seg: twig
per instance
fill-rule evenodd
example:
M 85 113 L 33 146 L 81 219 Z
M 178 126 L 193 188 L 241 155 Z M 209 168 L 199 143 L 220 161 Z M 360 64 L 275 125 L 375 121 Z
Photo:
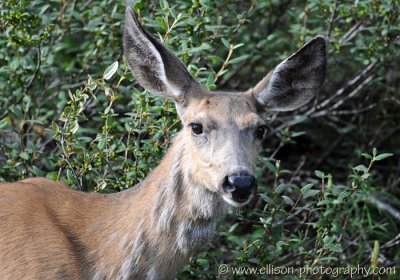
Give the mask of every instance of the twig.
M 304 114 L 308 115 L 311 115 L 314 111 L 325 107 L 334 100 L 338 97 L 342 95 L 346 90 L 357 83 L 363 77 L 376 66 L 377 62 L 372 62 L 366 66 L 362 71 L 358 73 L 341 88 L 335 92 L 332 96 L 328 98 L 315 108 L 310 109 L 309 111 Z
M 394 135 L 399 132 L 400 132 L 400 126 L 397 126 L 392 129 L 381 139 L 380 140 L 376 145 L 377 146 L 381 146 L 385 141 L 389 139 Z
M 298 175 L 302 169 L 306 161 L 306 157 L 304 156 L 302 156 L 300 161 L 299 164 L 298 164 L 296 169 L 293 173 L 290 179 L 289 183 L 293 183 L 294 180 Z
M 218 71 L 214 80 L 214 82 L 215 84 L 218 80 L 220 76 L 221 75 L 228 64 L 233 52 L 233 45 L 231 45 L 229 49 L 228 55 L 219 71 Z
M 37 62 L 35 70 L 28 84 L 25 88 L 24 90 L 24 94 L 28 92 L 28 91 L 32 85 L 40 69 L 41 65 L 41 49 L 39 44 L 37 47 Z
M 357 198 L 358 197 L 369 204 L 389 214 L 398 221 L 400 222 L 400 211 L 396 209 L 390 205 L 380 200 L 372 195 L 368 195 L 368 196 L 360 194 L 356 194 Z
M 375 78 L 375 74 L 372 74 L 369 76 L 362 82 L 349 94 L 338 101 L 332 106 L 326 109 L 315 113 L 310 116 L 313 117 L 319 117 L 327 115 L 329 113 L 330 113 L 341 106 L 348 100 L 352 98 L 356 95 L 370 82 Z
M 308 0 L 306 0 L 305 3 L 304 14 L 303 25 L 301 34 L 305 34 L 306 29 L 307 31 L 308 15 Z
M 345 97 L 343 98 L 334 105 L 332 106 L 332 110 L 334 110 L 341 106 L 343 103 L 349 99 L 353 98 L 356 95 L 370 82 L 375 78 L 375 74 L 372 74 L 369 76 L 361 83 L 349 94 Z
M 339 40 L 339 45 L 343 45 L 345 44 L 356 36 L 357 34 L 358 33 L 363 30 L 363 24 L 362 26 L 363 20 L 362 20 L 358 22 L 348 30 L 344 36 Z
M 332 12 L 329 22 L 328 30 L 327 35 L 327 39 L 329 40 L 331 33 L 333 25 L 335 14 L 336 16 L 337 4 L 337 0 L 335 0 L 332 8 Z
M 332 115 L 336 116 L 345 115 L 353 115 L 362 113 L 370 110 L 374 108 L 380 104 L 380 102 L 378 103 L 371 104 L 368 106 L 360 109 L 346 110 L 332 112 Z
M 394 246 L 398 244 L 400 244 L 400 232 L 398 235 L 381 246 L 381 248 L 389 248 Z
M 83 4 L 79 10 L 81 11 L 81 12 L 85 10 L 87 6 L 89 6 L 93 0 L 89 0 L 87 1 Z
M 284 145 L 283 140 L 281 140 L 278 146 L 275 150 L 270 157 L 271 158 L 275 158 L 276 155 Z
M 69 113 L 63 126 L 63 131 L 61 134 L 60 140 L 61 146 L 63 153 L 64 158 L 65 156 L 65 160 L 70 168 L 71 171 L 78 185 L 78 187 L 81 191 L 82 189 L 82 184 L 80 180 L 78 180 L 78 177 L 74 169 L 74 168 L 69 160 L 69 156 L 67 152 L 64 144 L 65 142 L 64 133 L 67 128 L 68 122 L 71 115 L 70 113 Z M 61 170 L 59 170 L 59 175 L 58 173 L 57 181 L 58 181 L 61 175 Z
M 314 165 L 313 169 L 316 169 L 336 148 L 342 141 L 346 133 L 343 133 L 339 135 L 339 136 L 333 144 L 329 146 L 329 150 L 328 148 L 320 157 L 319 156 L 317 161 Z

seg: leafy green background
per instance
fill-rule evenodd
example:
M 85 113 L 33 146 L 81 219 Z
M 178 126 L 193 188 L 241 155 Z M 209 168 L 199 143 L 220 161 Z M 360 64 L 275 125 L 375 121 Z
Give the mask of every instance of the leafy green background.
M 234 275 L 232 267 L 260 267 L 267 264 L 278 266 L 350 266 L 383 267 L 398 266 L 400 259 L 400 189 L 400 91 L 400 8 L 397 0 L 334 1 L 330 0 L 289 1 L 162 0 L 127 2 L 136 10 L 142 24 L 181 58 L 195 77 L 210 89 L 245 90 L 253 86 L 274 66 L 314 36 L 320 34 L 329 39 L 329 65 L 325 85 L 315 101 L 293 113 L 272 114 L 267 117 L 272 130 L 264 145 L 257 170 L 259 181 L 259 195 L 249 207 L 230 213 L 221 219 L 215 238 L 205 251 L 194 257 L 179 275 L 177 279 L 254 279 L 255 275 Z M 64 181 L 72 187 L 84 191 L 115 192 L 131 187 L 144 178 L 166 152 L 170 139 L 181 127 L 172 103 L 144 92 L 129 72 L 122 54 L 122 28 L 126 1 L 99 0 L 51 1 L 2 0 L 0 4 L 0 162 L 0 181 L 13 181 L 33 176 L 43 176 Z M 218 275 L 219 264 L 227 264 L 231 267 L 226 275 Z M 280 275 L 276 279 L 298 279 L 296 275 Z M 379 277 L 397 279 L 396 275 Z

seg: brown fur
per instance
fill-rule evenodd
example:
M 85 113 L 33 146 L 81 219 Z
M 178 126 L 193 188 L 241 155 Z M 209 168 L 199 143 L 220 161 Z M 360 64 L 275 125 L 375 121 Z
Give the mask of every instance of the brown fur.
M 188 246 L 188 248 L 179 248 L 177 244 L 178 226 L 184 222 L 190 224 L 196 219 L 198 223 L 214 223 L 220 211 L 213 210 L 209 216 L 203 215 L 201 209 L 189 209 L 193 199 L 184 184 L 175 187 L 181 189 L 175 198 L 167 195 L 164 200 L 160 199 L 160 193 L 172 187 L 173 174 L 174 150 L 183 144 L 182 137 L 178 136 L 175 143 L 165 158 L 149 177 L 137 187 L 117 194 L 107 195 L 74 191 L 64 184 L 43 178 L 33 178 L 14 183 L 0 184 L 0 249 L 0 271 L 1 279 L 171 279 L 197 246 Z M 178 203 L 171 208 L 169 229 L 157 229 L 159 214 L 155 208 L 158 203 L 161 209 L 166 207 L 165 203 Z M 128 260 L 126 273 L 122 265 L 130 258 L 134 258 L 130 264 Z
M 221 145 L 230 146 L 224 141 L 216 144 L 215 148 L 206 155 L 196 148 L 196 139 L 191 138 L 191 130 L 186 124 L 199 116 L 214 120 L 214 125 L 228 133 L 234 127 L 253 125 L 254 120 L 259 121 L 259 117 L 253 113 L 254 106 L 247 106 L 247 102 L 254 102 L 251 96 L 237 93 L 209 95 L 209 104 L 199 99 L 193 99 L 188 106 L 193 109 L 185 111 L 184 130 L 175 138 L 174 143 L 163 160 L 147 179 L 133 189 L 116 194 L 107 195 L 74 191 L 64 184 L 43 178 L 33 178 L 14 183 L 0 184 L 0 249 L 0 274 L 8 279 L 171 279 L 190 255 L 200 247 L 211 237 L 217 219 L 227 206 L 221 197 L 220 181 L 226 172 L 226 163 L 212 161 L 212 157 L 221 158 L 220 152 L 226 149 Z M 242 152 L 254 151 L 247 156 L 239 152 L 238 156 L 255 158 L 257 147 L 249 147 Z M 220 111 L 228 112 L 221 118 Z M 231 158 L 231 162 L 238 162 L 236 158 Z M 209 162 L 203 159 L 210 157 Z

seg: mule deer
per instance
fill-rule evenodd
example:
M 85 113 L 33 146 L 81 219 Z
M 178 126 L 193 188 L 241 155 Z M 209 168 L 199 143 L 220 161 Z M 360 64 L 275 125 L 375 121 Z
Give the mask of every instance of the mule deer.
M 33 178 L 14 183 L 0 184 L 0 279 L 171 279 L 190 256 L 211 238 L 218 218 L 229 205 L 240 207 L 249 202 L 256 192 L 256 181 L 253 175 L 257 152 L 266 133 L 262 113 L 267 110 L 293 110 L 307 103 L 319 90 L 324 80 L 326 61 L 325 40 L 321 37 L 315 38 L 281 63 L 256 86 L 245 92 L 210 92 L 193 79 L 182 62 L 169 50 L 142 29 L 132 10 L 128 8 L 125 15 L 124 44 L 125 57 L 135 78 L 147 91 L 173 99 L 183 126 L 164 158 L 151 174 L 134 188 L 115 194 L 107 195 L 74 191 L 64 184 L 43 178 Z

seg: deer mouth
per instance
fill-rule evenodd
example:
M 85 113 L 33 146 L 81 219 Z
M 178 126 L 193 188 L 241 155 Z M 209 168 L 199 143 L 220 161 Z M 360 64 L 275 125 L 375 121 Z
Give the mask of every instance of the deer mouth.
M 253 197 L 254 196 L 253 194 L 245 195 L 247 196 L 228 194 L 224 193 L 222 196 L 223 198 L 226 202 L 234 207 L 242 207 L 249 203 Z
M 254 196 L 255 192 L 255 189 L 249 190 L 244 190 L 238 189 L 232 190 L 228 187 L 223 185 L 224 191 L 222 195 L 223 199 L 229 204 L 235 207 L 241 207 L 249 203 Z
M 230 204 L 235 207 L 239 207 L 243 206 L 249 202 L 254 195 L 256 191 L 257 185 L 255 177 L 244 171 L 240 171 L 242 172 L 237 172 L 225 177 L 225 179 L 222 185 L 223 192 L 223 196 L 224 200 Z

